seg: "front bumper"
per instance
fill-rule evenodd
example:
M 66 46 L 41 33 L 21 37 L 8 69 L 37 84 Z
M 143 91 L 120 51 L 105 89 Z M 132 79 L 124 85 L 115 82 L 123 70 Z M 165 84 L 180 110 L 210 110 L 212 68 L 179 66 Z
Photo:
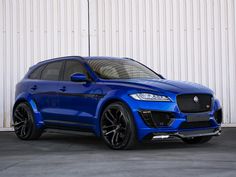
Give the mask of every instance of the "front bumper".
M 177 104 L 174 102 L 165 102 L 167 103 L 159 102 L 143 102 L 141 101 L 137 103 L 137 101 L 132 103 L 132 112 L 134 116 L 137 128 L 138 138 L 140 141 L 147 137 L 159 137 L 157 136 L 164 137 L 169 137 L 173 136 L 181 138 L 184 138 L 200 136 L 216 136 L 220 135 L 221 130 L 222 114 L 221 107 L 218 100 L 215 100 L 211 111 L 202 113 L 182 113 L 178 108 Z M 147 124 L 142 114 L 139 113 L 143 111 L 147 111 L 165 113 L 172 117 L 171 119 L 162 123 L 156 124 L 155 125 L 151 124 Z M 205 120 L 205 116 L 207 116 L 209 120 Z M 221 118 L 217 119 L 217 116 Z M 169 116 L 164 116 L 167 117 Z

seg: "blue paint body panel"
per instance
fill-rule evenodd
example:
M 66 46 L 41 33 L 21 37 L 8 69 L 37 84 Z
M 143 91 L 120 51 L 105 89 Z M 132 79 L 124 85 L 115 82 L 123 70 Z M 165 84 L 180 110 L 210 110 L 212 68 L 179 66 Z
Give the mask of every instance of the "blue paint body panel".
M 207 94 L 214 95 L 213 91 L 208 88 L 198 84 L 186 82 L 168 80 L 164 79 L 139 79 L 107 80 L 98 78 L 86 62 L 87 59 L 99 59 L 99 58 L 111 60 L 111 59 L 128 60 L 124 58 L 98 57 L 79 57 L 74 56 L 70 57 L 66 57 L 44 61 L 32 67 L 22 80 L 16 85 L 16 103 L 15 105 L 22 101 L 26 101 L 30 104 L 35 116 L 35 121 L 38 128 L 46 128 L 51 126 L 56 127 L 65 127 L 73 129 L 84 130 L 93 132 L 98 136 L 100 136 L 100 118 L 105 105 L 112 101 L 120 101 L 126 104 L 129 108 L 134 118 L 137 130 L 138 139 L 141 140 L 147 135 L 151 133 L 168 132 L 178 132 L 180 124 L 186 121 L 187 113 L 182 113 L 179 109 L 176 98 L 178 95 L 185 94 Z M 68 81 L 51 81 L 35 80 L 27 79 L 32 70 L 40 66 L 51 62 L 52 61 L 63 61 L 69 59 L 74 59 L 80 61 L 84 66 L 93 80 L 92 82 L 80 82 L 80 83 Z M 175 117 L 174 121 L 168 127 L 156 128 L 151 128 L 146 125 L 140 116 L 139 111 L 141 110 L 147 110 L 169 112 L 173 113 Z M 132 98 L 128 95 L 135 93 L 142 93 L 142 92 L 168 96 L 171 100 L 171 102 L 161 102 L 139 101 Z M 211 111 L 207 112 L 212 123 L 212 127 L 207 128 L 219 128 L 220 126 L 214 118 L 214 113 L 221 108 L 221 106 L 218 100 L 214 99 Z M 59 91 L 62 87 L 67 87 L 64 92 Z M 37 90 L 32 90 L 31 88 L 35 85 L 37 85 Z

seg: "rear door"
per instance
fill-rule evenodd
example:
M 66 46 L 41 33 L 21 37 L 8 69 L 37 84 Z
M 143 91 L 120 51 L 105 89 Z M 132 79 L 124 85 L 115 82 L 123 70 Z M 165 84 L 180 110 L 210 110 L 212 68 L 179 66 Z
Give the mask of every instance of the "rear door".
M 38 109 L 41 113 L 46 124 L 47 123 L 57 119 L 57 111 L 59 107 L 58 96 L 58 86 L 60 78 L 60 74 L 62 69 L 63 63 L 63 61 L 58 61 L 54 62 L 51 62 L 47 64 L 37 72 L 40 73 L 40 77 L 35 79 L 34 80 L 31 84 L 29 90 L 33 98 L 36 103 Z M 33 74 L 32 72 L 32 76 L 33 78 Z

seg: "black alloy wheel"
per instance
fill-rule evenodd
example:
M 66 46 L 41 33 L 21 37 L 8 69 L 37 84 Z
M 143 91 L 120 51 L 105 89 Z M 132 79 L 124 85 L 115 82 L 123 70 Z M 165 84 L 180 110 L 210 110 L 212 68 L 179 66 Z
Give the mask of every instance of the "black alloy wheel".
M 34 117 L 32 111 L 30 107 L 26 102 L 18 104 L 14 110 L 13 115 L 13 123 L 15 133 L 19 139 L 26 140 L 36 139 L 40 137 L 42 133 L 42 130 L 38 129 L 35 125 L 34 121 Z
M 101 119 L 101 131 L 102 137 L 105 142 L 110 148 L 115 149 L 129 149 L 133 148 L 136 144 L 137 143 L 136 132 L 134 121 L 132 116 L 129 110 L 126 105 L 120 102 L 116 102 L 106 107 L 106 108 L 103 112 Z

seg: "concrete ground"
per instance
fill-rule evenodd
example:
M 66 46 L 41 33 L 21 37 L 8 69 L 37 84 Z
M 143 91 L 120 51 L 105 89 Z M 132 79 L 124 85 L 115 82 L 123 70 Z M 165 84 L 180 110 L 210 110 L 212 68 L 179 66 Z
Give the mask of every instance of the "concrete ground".
M 181 177 L 199 176 L 218 177 L 236 177 L 236 128 L 224 128 L 221 137 L 216 137 L 209 143 L 201 145 L 187 145 L 178 140 L 170 140 L 142 143 L 136 150 L 122 151 L 115 151 L 107 148 L 100 139 L 92 136 L 86 136 L 67 134 L 47 133 L 42 136 L 40 140 L 34 141 L 22 141 L 17 139 L 13 132 L 0 132 L 0 177 L 29 177 L 42 176 L 59 177 L 63 176 L 68 177 L 76 176 L 87 177 L 125 177 L 129 176 L 138 177 L 174 177 L 172 176 Z

